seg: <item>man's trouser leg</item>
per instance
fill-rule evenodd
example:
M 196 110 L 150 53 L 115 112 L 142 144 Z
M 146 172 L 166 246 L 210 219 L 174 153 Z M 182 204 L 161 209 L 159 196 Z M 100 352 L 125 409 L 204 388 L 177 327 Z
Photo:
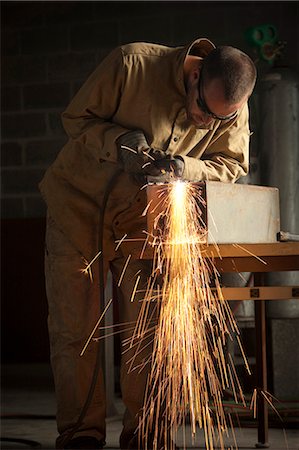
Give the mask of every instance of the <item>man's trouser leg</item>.
M 98 344 L 92 341 L 81 358 L 80 353 L 100 314 L 99 285 L 98 269 L 96 264 L 93 271 L 93 283 L 86 274 L 79 272 L 85 267 L 83 259 L 50 217 L 47 218 L 47 225 L 45 266 L 47 295 L 49 308 L 48 325 L 50 341 L 51 363 L 54 376 L 57 404 L 57 427 L 60 435 L 68 432 L 76 423 L 87 397 L 94 370 Z M 100 370 L 93 397 L 82 424 L 74 436 L 86 435 L 95 437 L 100 440 L 105 440 L 105 394 L 102 370 Z M 57 441 L 57 447 L 61 441 L 61 435 Z
M 130 441 L 136 431 L 142 411 L 147 380 L 150 367 L 149 359 L 151 355 L 153 335 L 143 337 L 139 337 L 133 340 L 132 338 L 145 294 L 148 280 L 152 270 L 152 261 L 146 260 L 131 260 L 127 267 L 117 295 L 120 322 L 125 324 L 119 328 L 124 330 L 121 336 L 122 347 L 121 348 L 122 355 L 121 362 L 121 384 L 122 398 L 126 408 L 123 421 L 123 429 L 120 439 L 120 444 L 121 448 L 127 448 Z M 116 282 L 119 278 L 127 258 L 121 258 L 111 262 L 111 269 Z M 149 309 L 149 314 L 156 315 L 153 311 L 156 305 L 152 304 Z M 138 279 L 139 280 L 134 298 L 131 297 Z M 149 327 L 155 325 L 152 323 L 148 323 Z M 146 318 L 149 322 L 150 317 Z
M 139 418 L 143 408 L 147 377 L 150 367 L 149 363 L 144 366 L 144 362 L 150 357 L 152 348 L 153 334 L 145 339 L 138 338 L 137 345 L 129 349 L 129 342 L 133 334 L 147 286 L 148 280 L 152 272 L 152 261 L 136 259 L 132 256 L 120 284 L 117 297 L 119 310 L 120 322 L 128 324 L 121 336 L 121 342 L 127 344 L 121 347 L 122 354 L 121 367 L 121 388 L 123 401 L 126 408 L 123 421 L 124 426 L 120 438 L 120 445 L 123 449 L 128 448 L 129 442 L 133 437 L 139 422 Z M 146 217 L 143 213 L 147 205 L 147 199 L 146 192 L 132 183 L 130 177 L 124 173 L 115 187 L 110 194 L 106 210 L 105 232 L 109 234 L 111 230 L 116 244 L 125 236 L 128 241 L 138 239 L 144 240 L 146 236 L 143 231 L 147 229 L 147 222 Z M 117 284 L 127 260 L 128 255 L 123 254 L 123 248 L 121 243 L 118 250 L 109 254 L 110 266 L 116 284 Z M 131 300 L 132 293 L 137 279 L 139 280 L 133 302 Z M 155 303 L 150 303 L 150 309 L 155 308 Z M 129 245 L 126 250 L 130 253 Z

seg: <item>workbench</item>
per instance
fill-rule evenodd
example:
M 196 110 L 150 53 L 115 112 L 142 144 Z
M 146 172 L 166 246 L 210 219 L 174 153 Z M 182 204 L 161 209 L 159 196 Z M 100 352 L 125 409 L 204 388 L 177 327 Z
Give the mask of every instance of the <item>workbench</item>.
M 266 320 L 265 301 L 299 299 L 299 286 L 266 286 L 264 274 L 268 272 L 289 271 L 299 271 L 299 242 L 279 242 L 263 244 L 223 244 L 203 246 L 202 251 L 203 256 L 212 259 L 220 274 L 228 272 L 251 272 L 253 276 L 253 287 L 222 287 L 223 296 L 227 300 L 255 300 L 255 316 L 256 342 L 261 344 L 256 346 L 256 357 L 257 377 L 256 384 L 257 392 L 267 392 L 267 364 L 266 359 L 267 355 L 266 342 Z M 268 408 L 267 401 L 262 395 L 258 395 L 257 406 L 258 436 L 257 448 L 263 448 L 268 447 Z M 148 245 L 144 250 L 142 241 L 138 241 L 129 243 L 131 258 L 153 259 L 153 248 Z M 122 244 L 122 251 L 126 253 L 126 243 L 125 240 Z
M 255 316 L 256 342 L 261 344 L 256 346 L 256 360 L 257 376 L 256 385 L 257 391 L 267 392 L 267 358 L 266 335 L 266 321 L 265 300 L 289 300 L 295 298 L 299 299 L 299 286 L 265 286 L 265 273 L 283 271 L 299 271 L 299 242 L 290 242 L 286 243 L 278 242 L 279 243 L 266 244 L 219 245 L 219 253 L 222 257 L 216 256 L 214 262 L 220 273 L 229 272 L 253 272 L 253 286 L 249 287 L 223 287 L 222 290 L 223 295 L 226 300 L 255 300 Z M 268 405 L 266 399 L 259 395 L 257 403 L 258 437 L 257 448 L 264 448 L 269 446 L 268 439 Z M 207 253 L 215 254 L 215 249 L 210 248 Z

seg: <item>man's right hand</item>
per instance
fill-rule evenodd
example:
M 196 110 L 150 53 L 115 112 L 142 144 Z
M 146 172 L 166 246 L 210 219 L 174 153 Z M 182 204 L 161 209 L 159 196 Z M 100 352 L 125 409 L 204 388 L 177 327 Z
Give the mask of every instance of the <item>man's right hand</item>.
M 143 132 L 140 130 L 133 130 L 119 137 L 117 141 L 119 159 L 122 164 L 125 171 L 132 174 L 149 175 L 155 176 L 161 173 L 160 169 L 156 168 L 153 164 L 154 161 L 165 158 L 165 153 L 157 150 L 151 149 L 147 142 Z

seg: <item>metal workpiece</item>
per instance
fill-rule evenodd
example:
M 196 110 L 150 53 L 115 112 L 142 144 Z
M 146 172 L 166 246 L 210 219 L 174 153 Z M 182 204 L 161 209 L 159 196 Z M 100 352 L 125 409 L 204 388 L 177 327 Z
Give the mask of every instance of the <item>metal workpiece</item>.
M 279 193 L 277 188 L 250 185 L 226 183 L 215 181 L 204 181 L 206 182 L 193 183 L 195 188 L 199 190 L 203 202 L 198 202 L 202 212 L 202 217 L 198 220 L 203 220 L 205 224 L 207 233 L 206 240 L 206 244 L 245 244 L 272 243 L 277 242 L 277 235 L 280 230 Z M 147 197 L 150 204 L 147 213 L 148 230 L 150 234 L 156 234 L 157 223 L 157 217 L 160 217 L 160 221 L 163 221 L 163 207 L 165 210 L 165 204 L 162 200 L 162 191 L 168 189 L 168 184 L 153 185 L 147 186 Z M 163 223 L 159 223 L 159 227 L 163 227 Z
M 279 189 L 252 185 L 243 185 L 210 181 L 205 183 L 205 195 L 207 206 L 207 217 L 206 222 L 208 233 L 208 243 L 230 244 L 231 243 L 272 243 L 277 241 L 277 233 L 280 229 L 279 196 Z

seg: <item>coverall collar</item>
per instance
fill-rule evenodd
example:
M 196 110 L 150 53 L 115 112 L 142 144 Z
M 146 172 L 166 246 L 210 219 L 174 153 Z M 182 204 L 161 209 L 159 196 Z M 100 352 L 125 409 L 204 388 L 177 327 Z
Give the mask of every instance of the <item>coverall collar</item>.
M 184 83 L 184 75 L 183 68 L 185 59 L 189 55 L 197 56 L 203 58 L 207 56 L 212 50 L 216 48 L 216 47 L 209 39 L 205 38 L 198 38 L 187 45 L 187 46 L 179 48 L 178 60 L 178 64 L 179 68 L 175 70 L 178 70 L 178 85 L 180 92 L 184 95 L 186 95 L 186 91 Z

